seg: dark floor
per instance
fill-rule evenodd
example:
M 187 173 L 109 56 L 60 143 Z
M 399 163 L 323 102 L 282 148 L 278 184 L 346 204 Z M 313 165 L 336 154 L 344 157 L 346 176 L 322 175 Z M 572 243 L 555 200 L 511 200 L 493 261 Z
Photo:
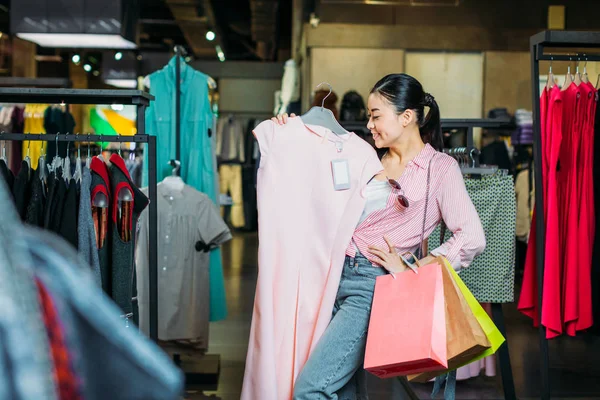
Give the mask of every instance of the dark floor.
M 239 400 L 241 390 L 257 273 L 257 252 L 258 240 L 256 234 L 236 234 L 231 242 L 227 243 L 223 249 L 225 279 L 229 311 L 229 316 L 227 320 L 211 324 L 209 353 L 221 355 L 221 371 L 217 390 L 206 394 L 215 394 L 225 400 Z M 600 399 L 600 337 L 582 336 L 575 338 L 563 337 L 550 341 L 550 378 L 553 399 Z M 539 379 L 540 363 L 538 339 L 538 330 L 533 328 L 529 319 L 518 312 L 515 304 L 508 304 L 503 307 L 506 320 L 507 335 L 517 395 L 519 399 L 539 399 Z M 498 377 L 492 378 L 483 376 L 457 383 L 457 399 L 500 399 L 504 398 L 498 369 Z M 408 399 L 396 379 L 381 380 L 369 375 L 369 390 L 371 400 Z M 430 399 L 432 384 L 411 384 L 420 399 Z

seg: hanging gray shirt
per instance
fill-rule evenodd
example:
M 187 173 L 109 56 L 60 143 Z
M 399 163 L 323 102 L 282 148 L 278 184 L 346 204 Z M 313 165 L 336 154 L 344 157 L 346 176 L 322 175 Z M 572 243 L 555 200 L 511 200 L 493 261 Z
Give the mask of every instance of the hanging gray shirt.
M 218 246 L 231 239 L 231 233 L 221 217 L 218 209 L 206 195 L 187 185 L 180 191 L 170 189 L 168 185 L 162 182 L 157 186 L 158 226 L 158 336 L 159 340 L 193 340 L 208 344 L 209 308 L 210 304 L 209 259 L 209 252 L 196 251 L 197 241 Z M 140 314 L 139 325 L 142 332 L 149 333 L 149 273 L 148 242 L 149 216 L 147 208 L 140 217 L 140 231 L 136 247 L 136 262 L 138 297 Z M 142 191 L 147 194 L 147 187 Z
M 84 166 L 82 169 L 82 175 L 80 195 L 79 205 L 78 226 L 78 252 L 83 261 L 91 268 L 96 282 L 100 286 L 102 285 L 98 252 L 96 241 L 95 229 L 91 206 L 91 174 L 89 168 Z

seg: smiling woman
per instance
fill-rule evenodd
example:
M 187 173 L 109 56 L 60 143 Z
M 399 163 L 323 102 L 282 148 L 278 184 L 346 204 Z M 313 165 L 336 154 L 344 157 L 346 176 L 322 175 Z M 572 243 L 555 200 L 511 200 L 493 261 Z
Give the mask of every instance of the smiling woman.
M 381 160 L 369 170 L 376 176 L 369 176 L 362 188 L 362 216 L 347 223 L 355 228 L 345 250 L 345 260 L 333 309 L 333 317 L 306 361 L 295 382 L 293 400 L 329 399 L 354 399 L 366 397 L 366 377 L 363 368 L 364 353 L 376 278 L 389 273 L 400 273 L 410 268 L 413 261 L 408 253 L 416 254 L 422 265 L 427 265 L 434 257 L 444 256 L 456 270 L 468 267 L 475 256 L 484 252 L 485 238 L 480 219 L 467 192 L 458 163 L 451 157 L 441 152 L 442 144 L 439 107 L 433 96 L 427 93 L 416 79 L 406 74 L 392 74 L 380 79 L 370 92 L 368 102 L 369 120 L 367 126 L 373 136 L 377 148 L 387 150 Z M 453 234 L 451 238 L 428 254 L 424 252 L 424 241 L 442 220 Z M 277 124 L 304 126 L 302 118 L 295 119 L 293 124 L 288 121 L 287 114 L 272 119 Z M 346 154 L 349 162 L 360 157 Z M 280 134 L 290 133 L 287 126 Z

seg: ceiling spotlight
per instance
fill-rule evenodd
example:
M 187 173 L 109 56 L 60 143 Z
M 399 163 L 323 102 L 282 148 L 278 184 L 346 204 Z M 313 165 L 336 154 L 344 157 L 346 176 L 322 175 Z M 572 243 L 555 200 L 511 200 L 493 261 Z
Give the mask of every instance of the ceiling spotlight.
M 218 59 L 222 62 L 226 61 L 225 60 L 225 55 L 220 45 L 216 45 L 215 48 L 217 53 Z
M 190 56 L 186 56 L 188 57 L 185 57 L 185 61 L 189 63 L 191 61 L 191 57 Z
M 85 64 L 83 67 L 86 72 L 90 72 L 92 69 L 91 65 L 89 64 Z
M 216 38 L 216 34 L 211 30 L 209 30 L 206 34 L 206 38 L 208 41 L 212 41 Z
M 122 59 L 123 55 L 122 52 L 116 52 L 114 56 L 115 60 L 117 60 L 117 61 Z
M 79 63 L 81 59 L 80 55 L 76 54 L 75 53 L 72 57 L 72 62 L 76 64 L 78 64 Z
M 93 73 L 94 76 L 99 76 L 100 74 L 101 73 L 97 70 L 94 70 Z
M 141 54 L 137 56 L 137 60 L 140 61 L 141 61 L 143 57 L 142 56 Z

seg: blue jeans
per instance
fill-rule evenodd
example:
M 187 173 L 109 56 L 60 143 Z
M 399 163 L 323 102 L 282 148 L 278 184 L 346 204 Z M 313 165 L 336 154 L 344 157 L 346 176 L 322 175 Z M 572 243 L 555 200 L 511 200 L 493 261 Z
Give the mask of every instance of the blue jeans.
M 366 340 L 376 277 L 388 273 L 385 269 L 373 266 L 364 256 L 358 254 L 356 258 L 346 257 L 334 307 L 332 320 L 296 380 L 293 400 L 309 400 L 336 399 L 343 400 L 368 399 L 366 387 L 366 373 L 363 368 Z

